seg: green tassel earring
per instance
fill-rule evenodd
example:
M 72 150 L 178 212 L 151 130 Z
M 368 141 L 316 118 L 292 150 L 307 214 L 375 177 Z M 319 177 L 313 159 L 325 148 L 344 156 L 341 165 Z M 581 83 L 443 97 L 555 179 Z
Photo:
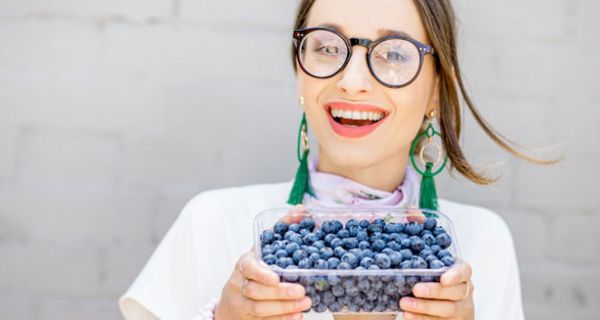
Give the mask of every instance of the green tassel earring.
M 297 150 L 297 155 L 299 163 L 292 189 L 287 202 L 292 205 L 301 204 L 305 193 L 306 192 L 314 196 L 314 194 L 310 186 L 310 180 L 308 166 L 308 160 L 309 150 L 306 116 L 304 112 L 303 114 L 298 135 Z M 303 100 L 302 97 L 300 100 L 302 105 Z
M 433 172 L 433 166 L 438 164 L 442 157 L 442 147 L 437 143 L 432 140 L 434 136 L 442 136 L 433 126 L 433 118 L 436 112 L 433 112 L 429 115 L 427 128 L 416 137 L 413 141 L 410 152 L 411 163 L 417 172 L 422 175 L 420 187 L 419 208 L 426 209 L 437 210 L 438 208 L 437 194 L 434 180 L 433 178 L 443 170 L 448 160 L 447 156 L 444 156 L 444 160 L 440 168 Z M 433 145 L 438 151 L 436 160 L 433 162 L 429 161 L 425 161 L 423 155 L 424 151 L 429 144 Z M 418 143 L 423 137 L 427 137 L 427 141 L 421 148 L 419 154 L 419 158 L 422 164 L 426 166 L 424 173 L 417 165 L 415 158 L 415 150 Z M 432 214 L 427 212 L 424 214 L 428 217 L 432 216 Z

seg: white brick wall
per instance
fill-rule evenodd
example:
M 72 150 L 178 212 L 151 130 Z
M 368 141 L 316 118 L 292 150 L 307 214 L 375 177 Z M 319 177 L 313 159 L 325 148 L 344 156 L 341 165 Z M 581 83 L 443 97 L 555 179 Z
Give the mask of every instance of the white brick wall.
M 267 0 L 255 1 L 156 0 L 78 1 L 0 0 L 0 241 L 0 319 L 119 319 L 116 299 L 133 280 L 185 203 L 201 190 L 234 185 L 290 180 L 295 170 L 295 141 L 299 115 L 289 54 L 290 32 L 296 1 Z M 465 110 L 465 151 L 477 166 L 492 165 L 504 177 L 497 185 L 481 187 L 445 174 L 438 181 L 438 193 L 445 198 L 486 206 L 502 215 L 512 230 L 520 263 L 527 319 L 595 319 L 600 311 L 600 237 L 600 193 L 595 183 L 599 180 L 600 101 L 599 22 L 600 2 L 595 0 L 503 1 L 458 0 L 460 53 L 469 88 L 482 113 L 501 132 L 525 145 L 542 146 L 560 143 L 566 159 L 554 167 L 539 167 L 511 158 L 486 137 Z M 239 44 L 239 50 L 223 49 L 232 42 Z

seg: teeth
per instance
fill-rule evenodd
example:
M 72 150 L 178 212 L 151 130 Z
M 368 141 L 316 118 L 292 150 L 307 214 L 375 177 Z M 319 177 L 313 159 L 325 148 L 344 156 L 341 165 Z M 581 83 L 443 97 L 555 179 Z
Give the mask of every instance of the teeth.
M 385 114 L 379 112 L 356 111 L 337 109 L 331 109 L 330 111 L 332 116 L 336 118 L 341 118 L 357 120 L 366 120 L 377 121 L 383 118 Z

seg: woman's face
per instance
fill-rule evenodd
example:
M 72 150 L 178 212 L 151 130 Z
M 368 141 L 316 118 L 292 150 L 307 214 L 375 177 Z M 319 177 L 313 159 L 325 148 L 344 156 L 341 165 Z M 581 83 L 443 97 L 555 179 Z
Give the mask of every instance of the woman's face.
M 431 55 L 425 55 L 422 68 L 416 79 L 407 86 L 399 88 L 389 88 L 378 82 L 370 73 L 365 57 L 367 49 L 358 45 L 352 47 L 352 57 L 343 70 L 331 78 L 323 79 L 313 78 L 301 70 L 296 60 L 298 95 L 304 97 L 304 107 L 309 124 L 319 143 L 319 153 L 338 167 L 352 169 L 366 168 L 391 160 L 406 159 L 413 139 L 421 126 L 424 115 L 435 105 L 437 95 L 435 66 Z M 375 40 L 382 36 L 377 30 L 382 29 L 398 30 L 425 44 L 430 44 L 418 12 L 412 0 L 317 0 L 311 9 L 307 22 L 307 27 L 326 25 L 339 25 L 338 31 L 348 38 L 354 37 Z M 367 105 L 384 114 L 384 118 L 366 135 L 357 136 L 360 130 L 350 127 L 340 130 L 344 124 L 331 122 L 337 119 L 330 115 L 332 104 L 334 108 L 346 110 L 356 106 Z M 340 120 L 348 125 L 348 121 Z M 349 106 L 342 103 L 355 105 Z

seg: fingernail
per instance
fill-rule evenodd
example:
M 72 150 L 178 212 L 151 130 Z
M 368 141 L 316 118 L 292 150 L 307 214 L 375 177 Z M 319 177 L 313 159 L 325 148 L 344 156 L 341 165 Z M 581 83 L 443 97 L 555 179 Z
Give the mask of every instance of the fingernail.
M 401 304 L 404 306 L 403 309 L 414 309 L 415 305 L 415 303 L 413 299 L 409 298 L 404 298 L 401 300 Z
M 298 304 L 301 309 L 305 309 L 311 306 L 311 300 L 310 298 L 305 296 L 300 300 Z

